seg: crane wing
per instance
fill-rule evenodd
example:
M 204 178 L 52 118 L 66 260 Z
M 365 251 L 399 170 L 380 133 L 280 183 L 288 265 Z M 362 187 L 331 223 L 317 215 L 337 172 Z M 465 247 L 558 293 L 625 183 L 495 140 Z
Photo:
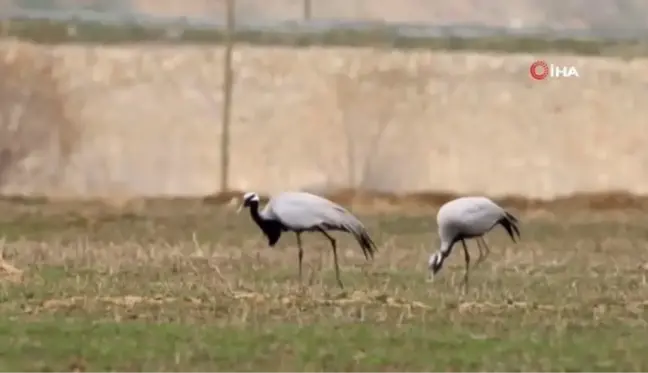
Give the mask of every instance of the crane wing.
M 359 224 L 362 225 L 355 217 L 342 207 L 324 198 L 312 194 L 301 192 L 284 192 L 272 198 L 266 207 L 264 212 L 270 217 L 279 221 L 288 228 L 300 230 L 307 230 L 318 227 L 325 229 L 329 229 L 342 228 L 346 225 L 351 224 L 355 225 Z
M 354 236 L 360 245 L 366 258 L 372 258 L 377 249 L 363 224 L 353 215 L 338 204 L 313 194 L 302 192 L 284 192 L 271 199 L 263 213 L 268 217 L 280 222 L 288 229 L 297 231 L 328 230 L 337 230 L 349 232 Z
M 452 231 L 456 230 L 471 234 L 481 234 L 489 230 L 505 215 L 505 211 L 500 207 L 489 199 L 481 197 L 465 197 L 451 202 L 440 214 L 439 219 L 439 224 L 448 226 Z
M 484 232 L 490 229 L 504 216 L 504 212 L 501 208 L 485 205 L 481 206 L 475 206 L 467 210 L 465 210 L 461 217 L 462 223 L 466 225 L 466 228 L 470 227 L 477 232 Z

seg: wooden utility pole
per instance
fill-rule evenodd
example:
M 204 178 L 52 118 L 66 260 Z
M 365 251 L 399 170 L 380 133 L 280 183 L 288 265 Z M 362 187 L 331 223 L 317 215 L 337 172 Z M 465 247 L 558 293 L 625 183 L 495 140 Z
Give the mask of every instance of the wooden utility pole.
M 235 0 L 226 0 L 226 22 L 225 45 L 224 58 L 223 81 L 223 96 L 222 119 L 221 148 L 221 167 L 220 190 L 223 192 L 229 190 L 230 147 L 230 136 L 231 114 L 233 83 L 232 57 L 235 35 Z
M 306 21 L 310 21 L 312 17 L 312 0 L 304 0 L 303 13 L 303 20 Z

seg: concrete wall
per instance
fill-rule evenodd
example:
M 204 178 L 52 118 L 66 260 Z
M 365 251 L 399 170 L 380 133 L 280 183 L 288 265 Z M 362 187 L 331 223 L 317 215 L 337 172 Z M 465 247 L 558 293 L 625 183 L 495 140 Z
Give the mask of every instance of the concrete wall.
M 460 193 L 481 192 L 497 195 L 513 193 L 544 198 L 579 191 L 622 189 L 637 193 L 648 193 L 648 60 L 544 55 L 516 55 L 333 48 L 296 49 L 240 46 L 235 53 L 235 83 L 232 131 L 232 188 L 270 192 L 286 189 L 356 186 L 400 192 L 419 190 L 452 190 Z M 219 184 L 222 53 L 221 47 L 175 46 L 38 46 L 6 41 L 0 44 L 0 59 L 4 65 L 25 73 L 12 80 L 25 82 L 20 90 L 31 93 L 9 105 L 0 102 L 0 132 L 11 133 L 6 127 L 17 121 L 45 127 L 49 142 L 34 142 L 30 132 L 16 134 L 12 143 L 23 143 L 31 152 L 17 154 L 13 148 L 5 149 L 5 170 L 0 191 L 6 193 L 96 195 L 204 195 L 215 191 Z M 528 66 L 539 57 L 558 65 L 576 65 L 581 78 L 536 82 L 529 79 Z M 33 113 L 48 111 L 47 103 L 64 108 L 64 114 L 17 119 L 11 114 L 21 105 Z M 35 71 L 45 74 L 58 93 L 39 95 L 37 80 L 24 78 Z M 7 96 L 14 89 L 0 88 Z

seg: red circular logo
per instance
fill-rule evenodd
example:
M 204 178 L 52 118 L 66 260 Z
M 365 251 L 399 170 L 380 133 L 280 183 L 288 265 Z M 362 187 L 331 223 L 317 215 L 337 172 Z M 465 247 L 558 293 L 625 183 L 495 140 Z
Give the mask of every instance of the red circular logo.
M 535 80 L 544 80 L 549 74 L 549 68 L 548 64 L 544 61 L 537 61 L 533 63 L 532 63 L 529 70 L 530 74 L 531 77 Z

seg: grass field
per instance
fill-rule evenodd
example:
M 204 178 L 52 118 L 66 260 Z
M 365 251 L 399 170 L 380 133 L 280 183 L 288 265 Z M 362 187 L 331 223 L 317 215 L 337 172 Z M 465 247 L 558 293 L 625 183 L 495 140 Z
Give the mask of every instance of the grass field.
M 247 214 L 233 215 L 234 208 L 191 202 L 162 202 L 116 210 L 91 204 L 0 202 L 3 257 L 23 273 L 3 273 L 0 309 L 1 368 L 14 371 L 89 370 L 170 371 L 248 370 L 427 371 L 476 370 L 520 371 L 524 370 L 585 371 L 647 370 L 648 242 L 648 218 L 640 211 L 535 210 L 514 212 L 522 220 L 522 242 L 514 246 L 499 228 L 487 237 L 493 254 L 472 273 L 472 287 L 465 296 L 458 288 L 463 269 L 462 254 L 457 250 L 434 284 L 425 283 L 427 257 L 438 246 L 433 209 L 425 213 L 360 214 L 380 247 L 375 262 L 366 264 L 357 245 L 340 234 L 342 276 L 347 292 L 336 287 L 328 241 L 313 234 L 304 236 L 307 284 L 298 286 L 295 235 L 285 235 L 275 249 L 269 249 Z M 469 247 L 476 256 L 476 244 L 470 241 Z

